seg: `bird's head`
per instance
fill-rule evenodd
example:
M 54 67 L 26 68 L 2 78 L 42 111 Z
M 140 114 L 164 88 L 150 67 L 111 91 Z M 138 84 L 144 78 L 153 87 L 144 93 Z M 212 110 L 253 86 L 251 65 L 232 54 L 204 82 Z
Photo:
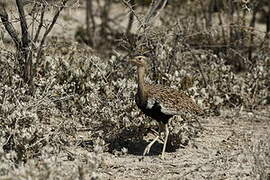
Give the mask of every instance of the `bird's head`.
M 132 58 L 129 60 L 130 63 L 137 66 L 138 67 L 145 67 L 146 69 L 147 65 L 147 57 L 143 56 L 136 56 Z

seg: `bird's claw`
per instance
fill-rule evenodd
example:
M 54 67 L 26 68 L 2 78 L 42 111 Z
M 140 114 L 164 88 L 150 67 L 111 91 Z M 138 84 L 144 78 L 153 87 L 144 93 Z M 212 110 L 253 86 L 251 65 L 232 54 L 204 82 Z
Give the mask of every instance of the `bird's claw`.
M 148 144 L 145 149 L 143 155 L 144 156 L 147 154 L 149 154 L 151 148 L 151 144 Z

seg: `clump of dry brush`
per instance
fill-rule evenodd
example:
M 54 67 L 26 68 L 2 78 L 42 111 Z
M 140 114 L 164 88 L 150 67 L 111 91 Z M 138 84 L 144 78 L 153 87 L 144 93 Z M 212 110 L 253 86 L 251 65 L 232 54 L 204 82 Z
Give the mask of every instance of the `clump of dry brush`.
M 29 88 L 18 75 L 15 58 L 8 52 L 1 50 L 1 67 L 0 99 L 1 103 L 0 114 L 0 130 L 1 149 L 0 156 L 0 175 L 7 175 L 18 178 L 25 177 L 51 178 L 54 177 L 79 177 L 85 174 L 88 176 L 95 176 L 94 172 L 101 161 L 100 157 L 95 153 L 90 153 L 86 150 L 80 149 L 79 143 L 76 137 L 78 128 L 82 126 L 80 112 L 82 115 L 80 100 L 80 93 L 75 90 L 78 87 L 75 79 L 79 69 L 71 70 L 66 73 L 63 59 L 67 57 L 71 58 L 71 55 L 61 57 L 54 54 L 56 56 L 46 56 L 43 65 L 38 71 L 38 76 L 34 77 L 35 91 L 31 96 L 29 93 Z M 97 58 L 98 57 L 88 57 L 89 60 Z M 71 171 L 62 171 L 62 167 Z M 68 75 L 65 80 L 62 77 Z
M 37 76 L 33 79 L 35 86 L 35 91 L 29 94 L 28 88 L 17 74 L 16 69 L 16 61 L 12 54 L 5 51 L 1 51 L 4 58 L 1 59 L 2 80 L 0 84 L 1 117 L 1 156 L 0 160 L 2 165 L 0 168 L 1 175 L 12 175 L 12 168 L 20 167 L 15 173 L 18 177 L 23 176 L 47 176 L 52 177 L 59 172 L 62 177 L 60 166 L 59 169 L 52 164 L 59 163 L 65 167 L 72 166 L 73 171 L 63 175 L 68 177 L 80 175 L 80 167 L 84 172 L 87 168 L 88 175 L 92 175 L 95 170 L 100 164 L 102 160 L 98 153 L 105 151 L 121 150 L 132 139 L 142 139 L 143 133 L 138 132 L 146 129 L 138 126 L 143 126 L 142 117 L 139 117 L 133 101 L 136 84 L 127 69 L 128 65 L 124 59 L 114 56 L 108 59 L 96 57 L 90 48 L 75 43 L 59 42 L 55 42 L 56 46 L 47 49 L 40 67 L 37 70 Z M 32 172 L 24 172 L 24 168 L 30 166 L 36 170 Z M 61 162 L 65 160 L 77 162 L 73 164 Z M 45 165 L 40 167 L 36 167 L 36 162 Z M 123 139 L 127 140 L 124 142 L 118 141 Z

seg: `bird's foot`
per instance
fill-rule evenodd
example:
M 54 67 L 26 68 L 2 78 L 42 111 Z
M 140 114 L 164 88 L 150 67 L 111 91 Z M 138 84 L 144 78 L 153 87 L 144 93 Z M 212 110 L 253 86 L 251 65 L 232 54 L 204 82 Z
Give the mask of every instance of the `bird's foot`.
M 157 136 L 152 142 L 147 145 L 144 151 L 143 156 L 145 156 L 145 154 L 149 154 L 150 150 L 152 146 L 159 138 L 159 136 Z
M 147 145 L 143 153 L 143 156 L 146 156 L 144 155 L 149 154 L 152 144 L 151 143 Z

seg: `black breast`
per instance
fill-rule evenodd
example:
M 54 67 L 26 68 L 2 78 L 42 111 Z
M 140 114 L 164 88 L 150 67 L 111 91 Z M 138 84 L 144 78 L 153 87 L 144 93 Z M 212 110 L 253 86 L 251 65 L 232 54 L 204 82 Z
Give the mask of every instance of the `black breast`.
M 147 107 L 147 101 L 144 101 L 140 100 L 138 96 L 136 96 L 136 102 L 137 106 L 141 109 L 144 114 L 154 119 L 159 122 L 163 122 L 164 124 L 168 123 L 168 121 L 172 116 L 173 115 L 168 115 L 161 112 L 161 107 L 159 103 L 157 102 L 155 102 L 153 106 L 150 108 Z

